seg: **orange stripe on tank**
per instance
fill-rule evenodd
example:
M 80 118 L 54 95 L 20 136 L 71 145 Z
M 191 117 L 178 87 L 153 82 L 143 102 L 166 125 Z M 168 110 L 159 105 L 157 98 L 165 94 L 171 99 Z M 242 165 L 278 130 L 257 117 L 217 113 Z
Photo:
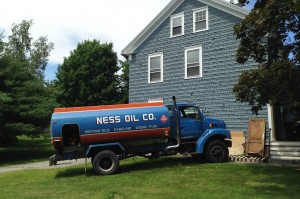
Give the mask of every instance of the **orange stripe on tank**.
M 70 112 L 76 112 L 87 111 L 106 110 L 117 109 L 134 108 L 153 107 L 160 106 L 164 106 L 164 103 L 162 102 L 156 102 L 154 103 L 149 103 L 131 104 L 122 104 L 112 105 L 94 106 L 89 106 L 77 107 L 59 108 L 55 108 L 54 111 L 55 113 Z

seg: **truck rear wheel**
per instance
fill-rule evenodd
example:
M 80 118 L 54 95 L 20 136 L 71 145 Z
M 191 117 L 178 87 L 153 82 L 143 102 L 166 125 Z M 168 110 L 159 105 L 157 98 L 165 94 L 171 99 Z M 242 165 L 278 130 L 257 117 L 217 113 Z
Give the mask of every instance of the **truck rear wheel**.
M 117 171 L 119 167 L 119 159 L 117 155 L 114 152 L 107 150 L 103 151 L 102 151 L 96 154 L 93 159 L 93 168 L 94 172 L 98 175 L 109 175 L 114 173 L 117 172 Z
M 219 140 L 215 140 L 210 142 L 209 142 L 205 149 L 205 158 L 210 162 L 212 162 L 217 163 L 226 161 L 228 159 L 229 151 L 227 146 L 223 141 Z

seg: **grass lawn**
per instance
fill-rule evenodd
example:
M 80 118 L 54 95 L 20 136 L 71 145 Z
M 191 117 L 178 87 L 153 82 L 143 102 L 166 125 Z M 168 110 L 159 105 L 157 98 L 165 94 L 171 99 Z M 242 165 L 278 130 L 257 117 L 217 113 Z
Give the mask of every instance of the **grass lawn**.
M 0 148 L 0 166 L 5 166 L 17 164 L 28 163 L 43 161 L 47 161 L 49 157 L 55 153 L 55 151 L 53 147 L 50 142 L 50 138 L 34 138 L 36 139 L 29 138 L 25 136 L 22 136 L 18 137 L 18 143 L 14 146 L 10 147 Z
M 109 176 L 94 176 L 91 165 L 89 162 L 87 174 L 84 173 L 84 165 L 79 165 L 71 167 L 39 170 L 28 170 L 0 173 L 0 198 L 69 198 L 88 198 L 121 199 L 125 198 L 132 199 L 137 198 L 150 199 L 207 198 L 300 198 L 300 172 L 291 167 L 274 166 L 266 164 L 243 164 L 233 163 L 213 164 L 201 162 L 191 158 L 172 156 L 151 161 L 143 158 L 128 159 L 121 161 L 120 173 Z M 0 166 L 41 161 L 46 161 L 54 152 L 49 139 L 33 139 L 25 137 L 19 137 L 19 141 L 16 146 L 8 148 L 0 148 Z
M 274 166 L 265 164 L 247 164 L 231 163 L 213 164 L 200 162 L 190 158 L 174 156 L 153 160 L 148 160 L 143 158 L 129 159 L 121 161 L 121 170 L 119 174 L 108 176 L 94 176 L 91 165 L 89 162 L 87 174 L 84 173 L 84 165 L 79 165 L 67 168 L 59 168 L 44 170 L 31 170 L 0 173 L 0 198 L 96 198 L 118 199 L 129 198 L 157 199 L 198 198 L 300 198 L 300 172 L 291 167 Z

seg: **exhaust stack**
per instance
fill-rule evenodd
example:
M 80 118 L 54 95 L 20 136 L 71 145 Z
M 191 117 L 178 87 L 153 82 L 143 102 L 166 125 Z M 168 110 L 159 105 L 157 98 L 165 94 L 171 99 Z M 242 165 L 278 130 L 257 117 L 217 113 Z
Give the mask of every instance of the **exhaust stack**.
M 176 127 L 175 125 L 176 131 L 176 136 L 177 144 L 175 145 L 170 146 L 165 149 L 165 151 L 172 149 L 178 148 L 181 144 L 180 128 L 179 124 L 178 111 L 176 102 L 176 98 L 174 95 L 172 98 L 173 102 L 174 112 Z

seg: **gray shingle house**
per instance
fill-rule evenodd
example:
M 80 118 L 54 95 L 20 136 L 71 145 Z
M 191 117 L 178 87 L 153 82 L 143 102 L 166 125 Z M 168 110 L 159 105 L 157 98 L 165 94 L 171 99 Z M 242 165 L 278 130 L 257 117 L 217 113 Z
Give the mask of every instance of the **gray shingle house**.
M 249 12 L 241 7 L 227 2 L 223 0 L 172 0 L 150 23 L 143 31 L 139 34 L 123 49 L 122 53 L 130 62 L 130 66 L 129 99 L 130 103 L 143 102 L 152 99 L 159 99 L 163 98 L 166 103 L 171 103 L 171 96 L 176 96 L 178 101 L 185 102 L 190 102 L 198 105 L 204 111 L 205 115 L 225 120 L 228 128 L 232 131 L 243 131 L 247 136 L 248 120 L 256 116 L 252 114 L 247 103 L 243 103 L 237 102 L 232 91 L 234 85 L 237 81 L 242 71 L 251 69 L 256 65 L 253 61 L 243 65 L 236 63 L 235 56 L 239 43 L 233 32 L 233 26 L 241 21 Z M 266 127 L 272 129 L 272 120 L 273 110 L 270 106 L 264 108 L 258 117 L 264 118 L 270 123 Z M 271 136 L 275 143 L 276 140 L 272 134 Z

